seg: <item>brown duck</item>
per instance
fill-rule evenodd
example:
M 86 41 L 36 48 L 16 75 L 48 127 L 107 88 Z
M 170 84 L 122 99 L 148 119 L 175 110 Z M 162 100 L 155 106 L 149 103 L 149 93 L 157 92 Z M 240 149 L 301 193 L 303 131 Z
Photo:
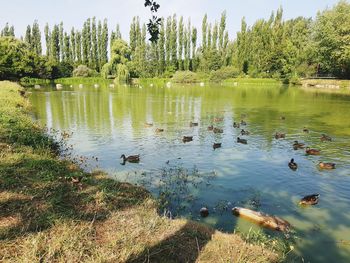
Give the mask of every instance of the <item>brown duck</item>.
M 297 163 L 294 162 L 294 158 L 292 158 L 288 164 L 289 168 L 294 171 L 297 170 L 298 166 Z
M 211 126 L 208 126 L 208 131 L 213 131 L 214 128 L 213 125 L 209 125 Z
M 199 125 L 198 122 L 192 122 L 192 120 L 190 123 L 190 127 L 194 127 Z
M 320 150 L 314 149 L 312 149 L 308 147 L 306 149 L 306 154 L 309 155 L 319 155 L 320 154 Z
M 327 163 L 321 162 L 317 165 L 322 169 L 330 169 L 328 170 L 332 169 L 335 169 L 335 163 Z
M 303 149 L 305 145 L 304 143 L 299 143 L 298 141 L 294 141 L 293 146 L 293 148 L 294 150 Z
M 140 160 L 140 156 L 138 155 L 131 155 L 126 157 L 123 153 L 120 158 L 124 159 L 123 160 L 122 166 L 123 164 L 124 166 L 126 162 L 134 163 L 138 163 Z
M 193 136 L 183 136 L 183 139 L 182 140 L 184 143 L 193 141 Z
M 302 198 L 299 203 L 301 205 L 316 205 L 318 203 L 320 194 L 311 194 L 313 195 L 308 195 Z
M 285 138 L 285 133 L 277 132 L 275 134 L 275 139 L 278 139 Z
M 240 124 L 235 122 L 233 124 L 234 129 L 235 128 L 240 128 Z
M 332 141 L 332 138 L 329 136 L 325 134 L 322 134 L 321 138 L 319 139 L 324 142 L 325 141 Z
M 242 139 L 238 137 L 237 138 L 237 143 L 246 144 L 247 144 L 247 140 L 246 139 Z
M 223 143 L 215 143 L 214 142 L 213 147 L 214 150 L 218 148 L 221 148 L 222 144 Z
M 164 132 L 164 129 L 160 128 L 158 128 L 154 131 L 157 133 Z
M 214 133 L 223 133 L 223 129 L 217 128 L 215 127 L 213 130 Z

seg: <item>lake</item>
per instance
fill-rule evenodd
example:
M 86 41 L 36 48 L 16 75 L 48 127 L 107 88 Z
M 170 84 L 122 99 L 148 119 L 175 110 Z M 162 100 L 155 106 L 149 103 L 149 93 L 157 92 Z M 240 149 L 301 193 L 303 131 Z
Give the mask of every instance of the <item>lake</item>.
M 109 172 L 114 178 L 144 186 L 161 200 L 162 207 L 167 215 L 182 216 L 203 222 L 223 231 L 231 232 L 235 229 L 244 232 L 259 228 L 248 221 L 232 216 L 231 209 L 235 206 L 246 207 L 281 217 L 291 223 L 295 231 L 296 253 L 304 258 L 305 262 L 350 262 L 350 96 L 345 94 L 334 94 L 305 90 L 301 88 L 259 83 L 244 83 L 221 85 L 175 85 L 155 84 L 147 82 L 134 86 L 113 86 L 103 82 L 99 85 L 64 85 L 62 90 L 50 87 L 33 90 L 30 99 L 34 107 L 35 118 L 50 128 L 73 132 L 68 141 L 74 148 L 74 154 L 90 157 L 87 170 L 97 166 Z M 320 193 L 320 202 L 314 206 L 302 207 L 297 204 L 301 197 L 315 193 Z M 319 156 L 307 156 L 304 149 L 294 150 L 292 146 L 295 140 L 322 151 Z M 122 164 L 121 154 L 129 155 L 140 154 L 141 162 Z M 336 170 L 320 170 L 317 165 L 320 161 L 336 163 Z M 208 207 L 210 215 L 205 218 L 200 218 L 199 209 L 204 206 Z M 296 172 L 288 168 L 288 163 L 292 157 L 298 165 Z M 321 142 L 320 138 L 323 133 L 332 137 L 332 141 Z M 211 124 L 224 132 L 218 134 L 207 129 Z M 247 125 L 234 129 L 233 122 L 245 121 Z M 286 133 L 285 139 L 274 139 L 275 132 Z M 193 136 L 193 141 L 183 143 L 182 136 Z M 247 145 L 237 143 L 237 137 L 247 139 Z M 249 131 L 250 135 L 239 135 L 242 128 Z M 222 143 L 222 147 L 214 150 L 213 143 Z M 268 230 L 263 230 L 270 235 L 279 235 Z M 198 126 L 191 126 L 190 122 L 198 122 Z M 152 123 L 153 127 L 147 127 L 144 123 Z M 164 132 L 155 132 L 160 127 Z M 303 131 L 304 127 L 308 129 L 308 133 Z

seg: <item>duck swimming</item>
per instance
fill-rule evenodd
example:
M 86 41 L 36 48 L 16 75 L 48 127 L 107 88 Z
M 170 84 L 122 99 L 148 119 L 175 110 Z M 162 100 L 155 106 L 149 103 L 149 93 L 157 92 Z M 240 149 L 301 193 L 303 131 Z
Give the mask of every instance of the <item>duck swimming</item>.
M 160 128 L 158 128 L 154 131 L 157 133 L 164 132 L 164 129 Z
M 246 139 L 242 139 L 238 137 L 237 138 L 237 143 L 246 144 L 247 144 L 247 140 Z
M 303 129 L 304 134 L 305 133 L 309 133 L 309 131 L 305 126 Z
M 217 128 L 215 127 L 213 130 L 214 133 L 223 133 L 223 129 Z
M 234 129 L 235 128 L 240 128 L 240 124 L 235 122 L 233 124 Z
M 213 125 L 209 125 L 211 126 L 208 126 L 208 131 L 212 131 L 214 129 Z
M 298 166 L 297 163 L 294 162 L 294 158 L 292 158 L 288 164 L 289 168 L 294 171 L 297 170 Z
M 305 145 L 304 143 L 299 143 L 298 141 L 294 141 L 293 146 L 294 150 L 301 149 L 303 149 Z
M 317 165 L 322 169 L 335 169 L 335 163 L 327 163 L 321 162 Z
M 285 138 L 285 133 L 277 132 L 276 131 L 275 136 L 276 139 Z
M 191 120 L 190 125 L 190 127 L 198 126 L 198 122 L 192 122 Z
M 138 163 L 140 160 L 140 156 L 138 155 L 131 155 L 126 157 L 123 153 L 120 158 L 124 159 L 123 160 L 122 166 L 123 164 L 124 166 L 126 162 L 134 163 Z
M 182 142 L 183 141 L 184 143 L 188 142 L 193 141 L 193 136 L 183 136 Z
M 243 125 L 247 125 L 247 123 L 243 120 L 241 120 L 240 124 Z
M 322 134 L 321 139 L 320 137 L 321 141 L 332 141 L 332 138 L 329 136 L 325 134 Z
M 302 198 L 299 203 L 301 205 L 316 205 L 318 203 L 320 194 L 311 194 L 313 195 L 308 195 Z
M 320 154 L 320 150 L 314 149 L 310 149 L 308 146 L 306 149 L 306 154 L 309 155 L 319 155 Z
M 153 123 L 145 123 L 145 127 L 152 127 L 153 125 Z
M 214 142 L 213 147 L 214 150 L 218 148 L 221 148 L 222 143 L 215 143 Z
M 241 131 L 241 135 L 249 135 L 250 133 L 250 132 L 243 129 Z

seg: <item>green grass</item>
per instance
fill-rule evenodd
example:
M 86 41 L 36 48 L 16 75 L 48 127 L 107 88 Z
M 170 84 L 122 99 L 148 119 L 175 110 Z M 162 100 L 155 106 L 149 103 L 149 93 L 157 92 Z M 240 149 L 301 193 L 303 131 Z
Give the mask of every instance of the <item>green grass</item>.
M 157 203 L 145 189 L 126 183 L 119 182 L 108 178 L 103 172 L 85 173 L 78 165 L 80 158 L 70 160 L 58 155 L 66 145 L 64 140 L 56 141 L 46 134 L 45 130 L 32 120 L 28 114 L 31 109 L 27 99 L 20 96 L 19 91 L 24 91 L 19 85 L 8 82 L 0 82 L 0 179 L 0 262 L 159 262 L 233 262 L 276 262 L 281 258 L 268 248 L 246 242 L 239 235 L 222 233 L 200 224 L 182 219 L 171 220 L 159 215 Z
M 108 80 L 101 77 L 71 77 L 69 78 L 62 78 L 56 79 L 55 78 L 54 83 L 65 84 L 87 84 L 104 83 L 111 83 L 114 81 L 112 80 Z

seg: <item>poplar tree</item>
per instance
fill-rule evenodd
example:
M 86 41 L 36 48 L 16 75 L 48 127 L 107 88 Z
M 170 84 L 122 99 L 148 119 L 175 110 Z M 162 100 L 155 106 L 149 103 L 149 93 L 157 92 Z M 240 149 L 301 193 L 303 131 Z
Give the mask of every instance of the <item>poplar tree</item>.
M 55 25 L 51 33 L 51 42 L 50 47 L 51 57 L 54 61 L 59 62 L 60 60 L 60 49 L 59 32 L 59 26 L 57 25 Z
M 166 28 L 166 60 L 166 67 L 168 67 L 170 66 L 171 50 L 171 18 L 170 15 L 167 19 Z
M 184 30 L 183 17 L 181 15 L 179 22 L 178 42 L 179 43 L 178 48 L 178 52 L 179 70 L 183 70 L 184 68 L 183 59 L 184 41 Z
M 46 56 L 50 57 L 51 55 L 51 46 L 50 31 L 48 23 L 46 23 L 44 30 L 45 37 L 46 49 Z
M 218 32 L 218 26 L 216 21 L 213 28 L 212 37 L 211 49 L 217 49 Z
M 187 55 L 188 53 L 188 35 L 187 28 L 185 28 L 184 33 L 183 41 L 184 47 L 184 58 L 183 69 L 188 70 L 189 70 L 189 59 Z
M 164 19 L 161 20 L 159 39 L 158 41 L 159 57 L 159 70 L 160 74 L 163 74 L 165 70 L 165 34 Z
M 71 57 L 71 53 L 70 38 L 69 36 L 65 31 L 64 36 L 64 59 L 65 59 L 64 61 L 69 63 L 72 62 Z
M 189 19 L 188 23 L 187 32 L 187 51 L 185 55 L 187 59 L 187 70 L 190 70 L 190 63 L 191 59 L 190 61 L 191 49 L 191 22 Z
M 35 20 L 32 27 L 32 34 L 31 39 L 32 37 L 32 43 L 33 51 L 38 55 L 42 55 L 41 35 L 40 29 L 37 20 Z
M 102 66 L 108 62 L 108 28 L 107 19 L 104 19 L 103 24 L 102 34 L 101 49 L 101 66 Z
M 174 14 L 172 20 L 171 38 L 171 63 L 175 70 L 178 68 L 177 55 L 177 25 L 176 14 Z
M 59 26 L 59 47 L 60 61 L 64 61 L 64 32 L 63 34 L 64 30 L 63 23 L 62 21 Z
M 194 26 L 192 29 L 191 41 L 192 43 L 192 70 L 195 71 L 197 70 L 198 64 L 197 66 L 196 53 L 197 37 L 197 30 Z
M 29 46 L 31 50 L 32 48 L 32 38 L 31 31 L 31 27 L 32 26 L 28 25 L 26 31 L 24 40 Z
M 102 41 L 102 23 L 100 19 L 98 22 L 97 34 L 98 48 L 99 60 L 99 64 L 102 70 L 103 63 L 102 65 L 102 46 L 103 48 Z M 110 50 L 112 50 L 112 46 L 113 42 L 111 38 L 110 45 Z
M 207 47 L 207 30 L 208 26 L 207 21 L 207 14 L 205 14 L 205 15 L 202 22 L 202 52 L 204 53 L 206 51 Z
M 87 20 L 84 24 L 82 32 L 82 62 L 84 65 L 88 65 L 89 60 L 88 55 L 89 57 L 89 52 L 88 48 L 89 44 L 88 43 L 89 39 L 88 34 L 88 27 Z
M 226 26 L 226 11 L 224 11 L 221 16 L 220 24 L 219 35 L 219 49 L 223 49 L 224 47 L 224 37 Z
M 71 58 L 72 62 L 75 62 L 76 60 L 76 36 L 74 26 L 71 30 L 70 38 L 71 54 Z
M 208 25 L 207 40 L 207 49 L 210 50 L 212 46 L 211 43 L 212 39 L 211 28 L 211 24 Z
M 92 23 L 92 32 L 91 30 L 92 38 L 91 36 L 92 44 L 92 64 L 94 69 L 99 70 L 100 70 L 99 59 L 98 47 L 97 36 L 96 22 L 96 18 L 94 17 L 93 16 Z
M 81 32 L 77 31 L 76 32 L 76 57 L 77 63 L 78 65 L 82 63 L 82 41 Z
M 129 37 L 129 41 L 132 54 L 135 51 L 136 47 L 136 37 L 137 39 L 136 32 L 136 17 L 133 17 L 133 18 L 132 22 L 130 26 Z
M 86 22 L 86 40 L 87 56 L 88 66 L 92 68 L 93 66 L 93 62 L 92 47 L 92 43 L 91 26 L 91 20 L 89 17 Z

